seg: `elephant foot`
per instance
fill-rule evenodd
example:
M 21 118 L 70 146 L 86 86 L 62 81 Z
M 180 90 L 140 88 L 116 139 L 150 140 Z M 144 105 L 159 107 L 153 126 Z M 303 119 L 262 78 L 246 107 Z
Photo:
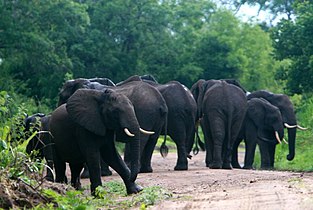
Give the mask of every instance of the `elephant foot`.
M 136 184 L 136 183 L 133 182 L 129 184 L 126 186 L 127 193 L 128 195 L 131 194 L 135 194 L 143 190 L 143 186 L 142 188 L 141 186 Z
M 246 165 L 242 168 L 245 169 L 250 170 L 254 170 L 256 169 L 252 166 L 246 166 Z
M 188 170 L 188 165 L 176 165 L 174 168 L 174 170 L 180 171 L 184 170 Z
M 237 168 L 241 169 L 242 168 L 238 162 L 236 161 L 234 162 L 231 163 L 231 164 L 233 168 Z
M 222 165 L 217 163 L 210 163 L 212 164 L 207 164 L 205 165 L 211 169 L 221 169 L 222 167 Z
M 241 169 L 242 168 L 239 164 L 237 165 L 233 165 L 232 163 L 232 167 L 237 169 Z
M 227 169 L 231 170 L 232 168 L 231 164 L 229 163 L 225 163 L 222 165 L 222 169 Z
M 140 173 L 152 173 L 153 171 L 152 167 L 149 167 L 145 168 L 141 167 L 141 168 L 139 172 Z
M 259 169 L 264 170 L 274 170 L 274 167 L 266 166 L 261 166 L 261 168 Z

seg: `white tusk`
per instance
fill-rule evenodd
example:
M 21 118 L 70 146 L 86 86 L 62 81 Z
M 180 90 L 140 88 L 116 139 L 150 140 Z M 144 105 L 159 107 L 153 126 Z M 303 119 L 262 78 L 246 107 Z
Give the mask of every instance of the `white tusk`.
M 307 130 L 309 128 L 300 127 L 302 126 L 297 125 L 297 128 L 301 130 Z
M 147 131 L 141 128 L 139 128 L 142 133 L 146 134 L 151 135 L 155 133 L 154 131 Z
M 296 125 L 290 125 L 286 123 L 284 123 L 284 126 L 287 128 L 296 128 L 298 126 Z
M 277 140 L 279 143 L 280 145 L 281 143 L 281 141 L 279 135 L 277 131 L 275 131 L 275 136 Z
M 288 142 L 283 138 L 283 142 L 287 144 L 288 146 Z
M 127 128 L 124 128 L 124 132 L 129 136 L 131 137 L 136 136 L 130 132 Z

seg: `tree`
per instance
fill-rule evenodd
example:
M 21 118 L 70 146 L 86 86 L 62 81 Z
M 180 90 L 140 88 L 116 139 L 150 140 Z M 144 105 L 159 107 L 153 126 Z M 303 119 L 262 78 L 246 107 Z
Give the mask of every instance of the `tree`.
M 300 93 L 309 92 L 313 90 L 312 80 L 313 78 L 313 42 L 312 38 L 313 30 L 313 3 L 308 1 L 297 4 L 295 15 L 297 19 L 293 20 L 283 20 L 273 29 L 272 38 L 274 40 L 275 54 L 279 60 L 289 60 L 290 65 L 286 68 L 282 69 L 277 76 L 282 80 L 287 79 L 287 90 L 291 93 Z

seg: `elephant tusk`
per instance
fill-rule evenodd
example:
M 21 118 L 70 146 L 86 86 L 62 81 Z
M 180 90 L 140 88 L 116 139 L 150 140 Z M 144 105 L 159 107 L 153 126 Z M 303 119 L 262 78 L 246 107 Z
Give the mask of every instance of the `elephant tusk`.
M 301 130 L 307 130 L 309 128 L 300 127 L 302 126 L 297 125 L 297 128 Z
M 142 133 L 145 134 L 151 135 L 155 133 L 154 131 L 147 131 L 141 128 L 139 128 Z
M 136 136 L 130 132 L 127 128 L 124 128 L 124 132 L 129 136 L 132 137 Z
M 279 135 L 277 131 L 275 131 L 275 136 L 277 140 L 279 143 L 280 145 L 281 143 L 281 141 Z
M 296 128 L 298 126 L 296 125 L 290 125 L 286 123 L 284 123 L 284 126 L 287 128 Z
M 283 142 L 287 144 L 288 146 L 288 142 L 283 138 Z

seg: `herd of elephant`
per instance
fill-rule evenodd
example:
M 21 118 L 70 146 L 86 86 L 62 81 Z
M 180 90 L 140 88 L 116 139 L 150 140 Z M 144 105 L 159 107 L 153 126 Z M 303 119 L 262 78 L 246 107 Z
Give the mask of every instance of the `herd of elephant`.
M 175 143 L 177 148 L 177 162 L 174 170 L 188 170 L 188 159 L 194 146 L 201 143 L 198 133 L 198 125 L 201 125 L 204 136 L 204 148 L 206 152 L 205 165 L 212 169 L 222 169 L 242 168 L 238 162 L 238 147 L 241 141 L 245 140 L 245 158 L 243 168 L 252 170 L 256 145 L 259 145 L 261 157 L 261 168 L 268 169 L 274 167 L 274 158 L 276 145 L 284 140 L 284 128 L 288 129 L 288 139 L 289 153 L 286 159 L 293 160 L 295 153 L 296 129 L 305 129 L 297 124 L 293 104 L 285 94 L 276 94 L 266 91 L 247 92 L 236 80 L 229 79 L 221 80 L 199 80 L 189 89 L 177 81 L 172 81 L 165 84 L 160 84 L 150 75 L 139 76 L 135 75 L 122 82 L 115 84 L 108 78 L 79 79 L 71 80 L 65 82 L 59 94 L 58 107 L 48 115 L 36 114 L 26 118 L 25 123 L 26 131 L 37 119 L 41 121 L 40 129 L 50 132 L 40 132 L 39 136 L 30 140 L 25 151 L 30 154 L 33 150 L 39 150 L 38 156 L 46 159 L 48 167 L 46 179 L 67 184 L 66 168 L 68 162 L 71 173 L 71 185 L 77 189 L 81 188 L 80 180 L 82 173 L 90 178 L 91 191 L 94 195 L 96 187 L 101 185 L 101 175 L 111 175 L 108 165 L 120 175 L 125 185 L 128 194 L 140 192 L 143 188 L 135 183 L 138 173 L 147 173 L 152 172 L 151 159 L 159 136 L 164 134 L 164 140 L 161 151 L 162 155 L 166 155 L 165 142 L 168 134 Z M 126 143 L 123 160 L 115 146 L 116 141 Z

